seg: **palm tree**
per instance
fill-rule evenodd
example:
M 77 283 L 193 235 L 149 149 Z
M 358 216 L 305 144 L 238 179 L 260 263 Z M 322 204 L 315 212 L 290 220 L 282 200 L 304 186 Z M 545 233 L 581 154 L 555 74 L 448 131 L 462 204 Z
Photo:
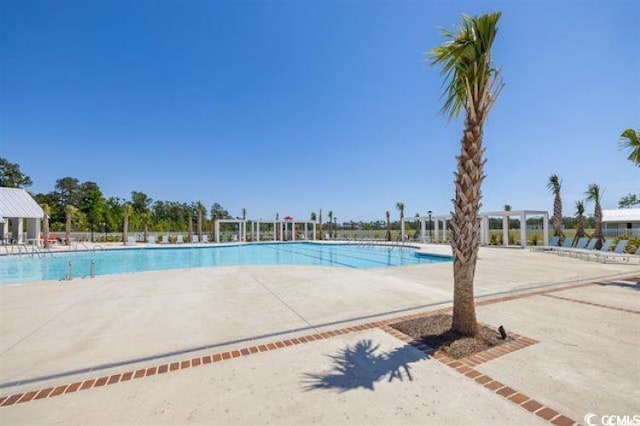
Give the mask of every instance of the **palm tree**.
M 577 229 L 576 234 L 576 238 L 580 238 L 585 237 L 585 219 L 584 214 L 585 210 L 584 201 L 578 201 L 575 203 L 576 213 L 576 223 Z
M 554 236 L 562 236 L 562 203 L 560 194 L 562 182 L 556 174 L 552 174 L 549 178 L 547 185 L 547 189 L 554 195 L 554 209 L 553 218 Z
M 390 212 L 388 211 L 386 211 L 386 220 L 387 224 L 386 239 L 387 241 L 391 241 L 391 231 Z
M 132 208 L 130 203 L 126 203 L 123 207 L 124 220 L 123 227 L 123 245 L 126 245 L 128 240 L 128 230 L 129 218 L 132 212 Z
M 322 214 L 322 209 L 319 209 L 318 220 L 319 224 L 318 225 L 319 233 L 318 237 L 319 240 L 323 240 L 323 233 Z
M 70 237 L 72 222 L 73 217 L 76 215 L 77 209 L 72 205 L 66 205 L 65 208 L 65 244 L 70 246 Z
M 202 242 L 203 240 L 203 206 L 201 202 L 197 202 L 197 228 L 198 242 Z
M 483 128 L 491 110 L 503 87 L 499 71 L 492 65 L 491 50 L 497 31 L 497 23 L 502 13 L 497 12 L 474 17 L 463 15 L 458 32 L 445 31 L 443 35 L 448 40 L 431 51 L 432 65 L 440 65 L 445 79 L 444 104 L 441 111 L 451 119 L 457 117 L 461 110 L 465 111 L 464 129 L 461 144 L 461 152 L 457 159 L 457 170 L 455 174 L 455 198 L 451 224 L 453 231 L 452 243 L 454 278 L 454 294 L 452 331 L 463 335 L 472 336 L 478 333 L 478 325 L 475 310 L 473 285 L 480 238 L 480 224 L 478 216 L 481 205 L 481 184 L 484 179 L 483 138 Z
M 598 184 L 594 184 L 590 184 L 585 194 L 587 196 L 586 201 L 594 202 L 594 213 L 595 227 L 594 231 L 593 238 L 597 238 L 599 241 L 596 248 L 600 248 L 602 241 L 602 212 L 600 203 L 601 201 L 602 192 Z
M 332 238 L 333 236 L 332 228 L 333 226 L 333 211 L 329 211 L 328 214 L 329 232 L 329 237 Z
M 42 209 L 44 213 L 43 222 L 43 245 L 45 249 L 50 247 L 49 246 L 49 224 L 50 212 L 50 208 L 48 204 L 43 204 Z
M 404 213 L 405 206 L 403 202 L 397 202 L 395 207 L 399 210 L 400 214 L 401 237 L 401 241 L 404 241 L 405 235 Z
M 243 208 L 242 211 L 242 219 L 245 220 L 246 220 L 246 208 Z
M 622 133 L 620 137 L 620 144 L 621 148 L 628 149 L 631 151 L 628 157 L 628 160 L 632 161 L 635 165 L 640 167 L 640 130 L 636 130 L 629 128 Z
M 504 207 L 504 211 L 507 211 L 508 212 L 512 210 L 512 209 L 511 205 L 507 204 L 505 204 Z
M 188 214 L 188 242 L 190 243 L 192 242 L 193 232 L 193 210 L 189 209 Z
M 311 212 L 310 217 L 310 221 L 316 221 L 317 216 L 315 212 Z

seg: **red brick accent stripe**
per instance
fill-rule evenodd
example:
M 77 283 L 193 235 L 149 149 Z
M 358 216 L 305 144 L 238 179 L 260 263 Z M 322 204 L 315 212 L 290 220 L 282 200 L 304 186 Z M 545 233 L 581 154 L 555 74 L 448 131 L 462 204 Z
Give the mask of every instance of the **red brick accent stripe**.
M 511 387 L 506 385 L 501 382 L 466 365 L 467 361 L 473 357 L 464 358 L 460 360 L 456 360 L 446 355 L 403 333 L 402 333 L 386 324 L 380 328 L 395 337 L 423 352 L 460 373 L 498 395 L 555 425 L 568 426 L 578 424 L 573 420 L 544 405 Z M 534 340 L 513 333 L 509 335 L 513 340 L 502 345 L 479 353 L 483 354 L 506 345 L 512 342 L 522 342 L 524 345 L 514 345 L 507 347 L 508 351 L 498 355 L 489 354 L 486 361 L 523 348 L 538 342 Z
M 570 301 L 576 303 L 614 310 L 629 313 L 636 314 L 640 314 L 640 311 L 635 310 L 631 309 L 622 308 L 609 305 L 595 303 L 567 297 L 549 294 L 543 294 L 542 296 L 561 300 Z

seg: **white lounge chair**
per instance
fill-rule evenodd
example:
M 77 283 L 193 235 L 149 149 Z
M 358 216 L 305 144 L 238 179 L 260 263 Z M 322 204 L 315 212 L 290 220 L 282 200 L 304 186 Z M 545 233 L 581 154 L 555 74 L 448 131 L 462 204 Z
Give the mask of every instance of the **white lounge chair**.
M 176 237 L 176 242 L 177 244 L 181 244 L 184 243 L 184 238 L 182 234 L 178 234 Z
M 169 244 L 169 235 L 162 235 L 161 238 L 160 243 L 165 244 Z
M 136 237 L 132 236 L 128 236 L 127 240 L 126 245 L 135 245 L 136 243 Z
M 588 241 L 589 243 L 589 238 L 587 237 L 580 237 L 575 246 L 570 248 L 560 247 L 555 250 L 558 254 L 562 255 L 569 254 L 574 251 L 577 250 L 582 250 L 586 248 Z
M 531 251 L 544 251 L 551 250 L 557 247 L 561 238 L 558 236 L 552 236 L 547 246 L 532 246 L 530 247 Z M 431 237 L 427 236 L 425 238 L 426 242 L 430 242 L 430 238 Z
M 202 242 L 205 243 L 209 243 L 209 239 L 207 234 L 203 234 L 202 238 L 203 238 Z
M 605 240 L 602 245 L 600 249 L 586 250 L 576 250 L 575 252 L 578 257 L 588 259 L 592 256 L 596 256 L 600 253 L 608 253 L 611 248 L 613 240 Z
M 147 244 L 156 244 L 156 236 L 154 235 L 149 235 L 147 239 Z
M 637 261 L 638 264 L 640 264 L 640 247 L 639 245 L 635 253 L 636 254 L 622 253 L 615 253 L 611 252 L 606 260 L 614 260 L 618 261 L 629 262 L 633 260 Z
M 611 259 L 618 255 L 624 254 L 624 250 L 625 250 L 628 244 L 629 240 L 620 240 L 612 252 L 602 252 L 596 254 L 596 260 L 606 263 L 606 261 Z
M 191 238 L 191 243 L 199 243 L 198 236 L 196 235 L 192 235 Z

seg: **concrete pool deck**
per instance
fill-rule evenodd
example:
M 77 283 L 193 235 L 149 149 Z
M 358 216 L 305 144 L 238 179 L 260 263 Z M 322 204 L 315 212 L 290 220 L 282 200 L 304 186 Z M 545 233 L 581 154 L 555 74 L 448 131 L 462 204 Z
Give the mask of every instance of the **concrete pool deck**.
M 452 291 L 451 263 L 363 270 L 308 266 L 224 267 L 125 274 L 64 282 L 43 282 L 0 287 L 0 395 L 9 395 L 115 373 L 255 345 L 448 306 Z M 504 323 L 506 327 L 550 346 L 540 355 L 544 358 L 564 347 L 553 334 L 545 334 L 538 317 L 560 318 L 558 325 L 578 333 L 574 338 L 578 347 L 586 348 L 593 343 L 627 345 L 638 339 L 637 314 L 542 296 L 479 307 L 480 318 L 491 324 Z M 486 298 L 534 288 L 551 289 L 570 283 L 607 279 L 640 273 L 638 265 L 601 264 L 524 250 L 481 248 L 475 293 Z M 141 381 L 53 399 L 0 408 L 0 420 L 13 423 L 17 421 L 82 421 L 77 412 L 90 413 L 106 402 L 115 412 L 129 404 L 125 386 L 144 386 Z M 281 397 L 271 397 L 276 407 L 286 406 L 285 400 L 299 400 L 300 418 L 280 412 L 279 423 L 305 422 L 312 394 L 296 386 L 297 380 L 287 368 L 297 362 L 309 367 L 327 365 L 321 355 L 354 342 L 330 339 L 322 343 L 322 349 L 312 349 L 316 343 L 283 350 L 281 368 L 270 362 L 262 373 L 281 383 Z M 622 286 L 590 287 L 552 293 L 566 299 L 617 306 L 630 311 L 638 310 L 639 293 Z M 161 398 L 174 400 L 169 389 L 154 391 L 152 386 L 148 390 L 147 409 L 128 421 L 152 421 L 155 412 L 159 421 L 182 422 L 189 420 L 189 400 L 178 398 L 169 410 L 158 409 Z M 193 392 L 216 392 L 215 387 L 206 387 L 220 374 L 233 378 L 231 363 L 244 362 L 241 357 L 216 366 L 192 383 L 186 371 L 151 379 L 171 382 L 159 386 L 193 386 Z M 615 321 L 606 324 L 608 330 L 622 330 L 619 335 L 603 340 L 599 333 L 581 329 L 591 316 L 557 316 L 554 311 L 568 303 L 580 313 L 599 308 Z M 625 359 L 630 367 L 639 363 L 629 350 L 618 357 L 598 358 L 598 362 L 610 363 L 619 380 L 631 380 L 634 376 L 620 370 Z M 581 421 L 578 414 L 589 402 L 551 397 L 557 409 Z M 446 392 L 437 396 L 444 401 L 455 385 L 438 381 L 437 386 L 427 378 L 418 394 L 427 399 L 428 392 Z M 414 389 L 405 382 L 390 381 L 390 389 L 402 385 L 406 405 L 396 415 L 417 407 L 409 403 Z M 460 412 L 452 402 L 424 408 L 436 417 Z M 371 329 L 358 338 L 381 343 L 381 348 L 390 348 L 394 343 Z M 386 413 L 371 412 L 373 423 L 403 419 Z M 526 388 L 532 393 L 541 393 L 541 384 L 525 382 L 513 385 Z M 357 401 L 342 407 L 344 413 L 361 414 Z M 215 403 L 219 409 L 228 408 L 233 412 L 230 395 Z M 613 397 L 608 400 L 613 408 L 628 409 L 624 395 L 615 394 L 623 404 L 615 406 Z M 228 385 L 235 398 L 246 394 L 246 388 Z M 521 409 L 515 406 L 516 411 L 502 411 L 511 420 L 518 421 Z M 517 367 L 503 381 L 510 385 L 519 377 Z M 50 403 L 59 417 L 41 417 Z M 342 423 L 338 405 L 328 416 Z M 216 411 L 209 407 L 199 413 L 201 421 Z M 447 246 L 430 246 L 428 250 L 447 254 Z M 488 368 L 495 363 L 515 358 L 517 353 L 477 368 Z M 270 386 L 249 393 L 258 400 Z M 587 366 L 594 360 L 595 351 L 587 351 Z M 529 314 L 518 318 L 521 303 Z M 103 417 L 102 421 L 119 421 L 120 417 Z M 261 364 L 250 364 L 253 375 Z M 502 306 L 514 306 L 514 311 L 502 310 Z M 419 417 L 408 417 L 407 421 L 417 421 Z M 537 400 L 544 400 L 545 395 L 536 395 Z

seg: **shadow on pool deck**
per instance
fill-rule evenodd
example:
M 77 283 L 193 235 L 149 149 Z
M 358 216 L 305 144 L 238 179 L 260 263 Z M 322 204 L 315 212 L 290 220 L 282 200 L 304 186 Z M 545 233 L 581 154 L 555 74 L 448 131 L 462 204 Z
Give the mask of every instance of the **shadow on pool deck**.
M 410 364 L 428 358 L 426 354 L 408 345 L 403 346 L 387 353 L 378 351 L 379 345 L 374 346 L 372 340 L 362 340 L 353 346 L 348 346 L 340 351 L 335 355 L 327 355 L 334 363 L 333 370 L 328 373 L 305 373 L 302 381 L 306 391 L 317 390 L 335 390 L 340 393 L 361 388 L 373 391 L 376 383 L 388 378 L 389 383 L 395 379 L 402 381 L 406 378 L 412 381 Z

